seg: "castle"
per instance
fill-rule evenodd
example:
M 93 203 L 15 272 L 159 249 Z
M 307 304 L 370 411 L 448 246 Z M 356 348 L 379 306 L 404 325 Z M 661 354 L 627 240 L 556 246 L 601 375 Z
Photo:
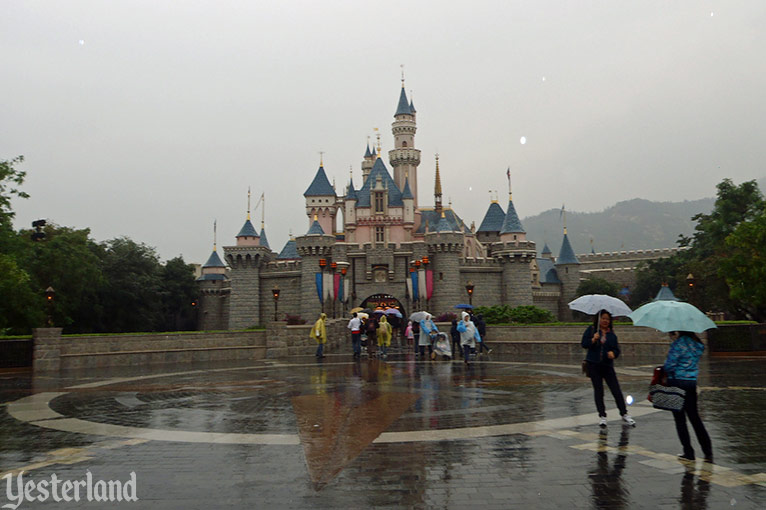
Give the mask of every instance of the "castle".
M 636 262 L 669 256 L 674 250 L 639 251 L 575 256 L 564 228 L 559 256 L 554 258 L 546 243 L 539 257 L 534 242 L 527 240 L 510 192 L 506 209 L 493 199 L 478 229 L 468 227 L 450 205 L 443 206 L 438 154 L 435 159 L 434 206 L 424 207 L 419 200 L 418 171 L 422 156 L 415 143 L 417 113 L 412 101 L 407 98 L 403 80 L 392 128 L 394 148 L 387 153 L 393 177 L 384 161 L 379 139 L 377 148 L 368 145 L 362 160 L 362 186 L 357 190 L 351 178 L 343 196 L 338 195 L 327 177 L 322 162 L 304 194 L 309 229 L 304 235 L 290 239 L 278 254 L 270 249 L 263 224 L 259 233 L 252 224 L 249 212 L 234 246 L 224 246 L 224 261 L 214 248 L 199 277 L 200 299 L 198 328 L 204 330 L 241 329 L 283 318 L 286 312 L 312 321 L 321 311 L 332 317 L 346 316 L 350 308 L 385 306 L 399 308 L 405 317 L 417 310 L 428 310 L 435 316 L 455 310 L 455 304 L 471 302 L 475 306 L 505 305 L 534 305 L 548 310 L 563 321 L 572 317 L 566 304 L 574 298 L 579 281 L 595 275 L 626 286 L 632 284 Z M 338 212 L 342 215 L 343 232 L 336 231 Z

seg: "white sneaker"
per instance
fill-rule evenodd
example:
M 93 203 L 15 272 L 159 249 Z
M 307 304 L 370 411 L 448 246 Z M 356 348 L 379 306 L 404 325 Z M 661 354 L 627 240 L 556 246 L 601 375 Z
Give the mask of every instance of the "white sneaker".
M 623 422 L 627 425 L 631 426 L 635 426 L 636 424 L 635 420 L 628 414 L 626 414 L 622 416 L 622 418 Z
M 607 418 L 605 417 L 600 417 L 599 422 L 599 426 L 602 427 L 602 428 L 607 426 Z

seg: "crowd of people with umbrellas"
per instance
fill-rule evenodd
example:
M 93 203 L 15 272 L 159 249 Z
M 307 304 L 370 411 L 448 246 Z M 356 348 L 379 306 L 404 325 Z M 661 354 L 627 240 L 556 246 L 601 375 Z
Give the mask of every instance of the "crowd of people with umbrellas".
M 697 334 L 716 327 L 715 323 L 693 305 L 678 301 L 674 296 L 661 293 L 655 300 L 633 311 L 620 299 L 604 295 L 584 295 L 569 303 L 570 309 L 593 316 L 593 324 L 586 329 L 581 340 L 581 345 L 587 352 L 582 365 L 583 372 L 591 380 L 600 427 L 607 428 L 608 422 L 604 399 L 604 382 L 610 390 L 620 413 L 622 424 L 635 427 L 636 423 L 629 413 L 614 368 L 614 360 L 620 356 L 621 351 L 613 326 L 613 316 L 623 316 L 630 318 L 635 326 L 644 326 L 668 333 L 672 341 L 665 363 L 655 371 L 656 390 L 657 400 L 652 402 L 655 407 L 672 411 L 678 436 L 683 448 L 679 457 L 683 462 L 696 460 L 686 423 L 687 419 L 692 424 L 706 462 L 712 462 L 713 456 L 711 440 L 699 416 L 697 406 L 697 386 L 698 364 L 705 347 Z M 392 339 L 398 338 L 401 348 L 414 349 L 422 360 L 452 359 L 460 356 L 466 364 L 483 350 L 492 351 L 486 345 L 486 326 L 481 315 L 473 316 L 471 305 L 459 304 L 461 318 L 452 320 L 449 335 L 439 330 L 430 313 L 424 311 L 414 312 L 406 323 L 402 314 L 397 308 L 363 309 L 351 309 L 352 317 L 348 324 L 352 337 L 353 357 L 359 360 L 364 345 L 369 357 L 387 358 Z M 316 357 L 324 358 L 323 347 L 326 342 L 325 313 L 321 315 L 310 331 L 318 344 Z

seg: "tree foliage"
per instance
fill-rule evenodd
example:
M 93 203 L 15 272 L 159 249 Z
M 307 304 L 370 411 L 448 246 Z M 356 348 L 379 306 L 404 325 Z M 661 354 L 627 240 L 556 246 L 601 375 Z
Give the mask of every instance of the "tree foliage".
M 616 298 L 620 289 L 618 285 L 605 279 L 597 277 L 592 277 L 580 282 L 576 290 L 576 296 L 580 296 L 592 294 L 599 294 L 608 295 Z
M 668 259 L 654 261 L 639 268 L 632 304 L 635 306 L 649 300 L 665 280 L 678 297 L 690 302 L 704 311 L 724 311 L 737 318 L 745 318 L 766 321 L 766 302 L 763 295 L 764 268 L 763 253 L 766 240 L 766 203 L 755 181 L 748 181 L 737 186 L 728 178 L 717 185 L 717 197 L 713 211 L 709 214 L 698 214 L 691 219 L 697 222 L 693 236 L 679 238 L 679 246 L 689 248 Z
M 487 324 L 496 324 L 519 323 L 527 324 L 553 322 L 554 318 L 550 312 L 541 308 L 531 305 L 524 305 L 513 308 L 508 305 L 497 305 L 488 307 L 477 307 L 473 310 L 475 314 L 482 314 L 484 319 Z

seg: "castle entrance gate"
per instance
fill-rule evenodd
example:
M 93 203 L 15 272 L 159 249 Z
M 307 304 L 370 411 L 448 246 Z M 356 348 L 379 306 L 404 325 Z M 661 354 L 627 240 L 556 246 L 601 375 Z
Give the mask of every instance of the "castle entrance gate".
M 397 328 L 407 324 L 408 313 L 400 301 L 392 295 L 388 294 L 374 294 L 365 299 L 360 306 L 363 308 L 367 308 L 374 311 L 378 308 L 388 309 L 393 308 L 398 310 L 403 317 L 400 319 L 392 315 L 387 314 L 387 318 L 394 328 Z

